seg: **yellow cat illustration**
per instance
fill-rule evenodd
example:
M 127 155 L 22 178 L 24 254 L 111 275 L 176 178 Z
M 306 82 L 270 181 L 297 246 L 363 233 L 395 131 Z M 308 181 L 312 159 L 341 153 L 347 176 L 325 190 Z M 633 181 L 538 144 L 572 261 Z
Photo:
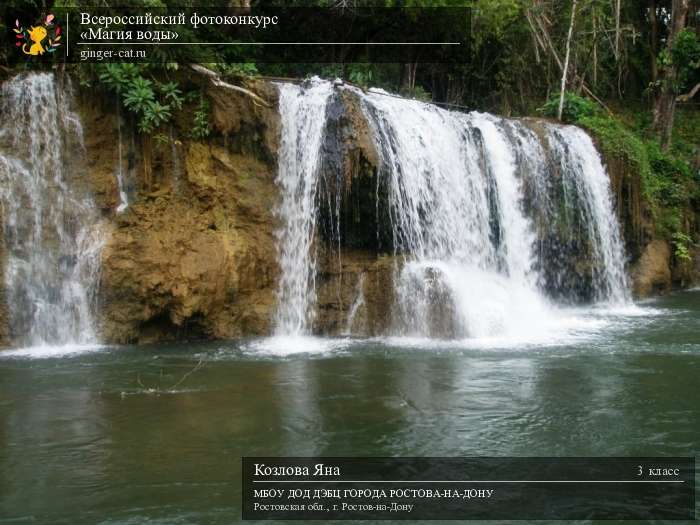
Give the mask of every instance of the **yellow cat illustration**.
M 25 54 L 32 55 L 40 55 L 44 54 L 45 50 L 41 43 L 45 39 L 47 35 L 47 31 L 45 27 L 41 26 L 35 26 L 37 27 L 32 27 L 28 34 L 30 39 L 34 42 L 29 49 L 29 51 L 26 49 L 28 45 L 26 42 L 23 46 L 22 49 Z

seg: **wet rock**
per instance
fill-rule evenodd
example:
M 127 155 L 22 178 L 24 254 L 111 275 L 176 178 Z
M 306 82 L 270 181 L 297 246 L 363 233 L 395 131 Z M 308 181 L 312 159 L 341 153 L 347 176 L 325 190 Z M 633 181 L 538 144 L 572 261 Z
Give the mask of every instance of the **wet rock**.
M 664 293 L 670 290 L 671 286 L 671 271 L 670 267 L 671 255 L 671 249 L 668 242 L 661 240 L 655 240 L 646 245 L 639 260 L 632 270 L 632 277 L 634 294 L 638 297 L 645 297 L 653 294 Z
M 191 194 L 183 199 L 170 195 L 144 199 L 130 208 L 118 222 L 102 255 L 103 334 L 106 340 L 122 342 L 188 338 L 223 338 L 246 334 L 265 334 L 268 330 L 274 298 L 274 286 L 277 270 L 273 231 L 274 220 L 268 203 L 277 197 L 269 167 L 253 159 L 239 156 L 220 148 L 194 143 L 189 146 L 185 164 L 186 178 Z
M 393 300 L 393 285 L 394 269 L 398 261 L 394 256 L 380 256 L 368 250 L 343 250 L 339 252 L 327 247 L 321 255 L 317 280 L 317 313 L 314 328 L 314 333 L 327 334 L 335 334 L 350 333 L 361 336 L 371 336 L 386 333 L 390 326 Z
M 379 159 L 367 120 L 362 110 L 360 98 L 352 90 L 338 89 L 328 105 L 325 137 L 322 149 L 322 161 L 318 202 L 322 240 L 350 249 L 365 249 L 381 253 L 393 252 L 393 240 L 390 223 L 387 188 L 378 172 Z

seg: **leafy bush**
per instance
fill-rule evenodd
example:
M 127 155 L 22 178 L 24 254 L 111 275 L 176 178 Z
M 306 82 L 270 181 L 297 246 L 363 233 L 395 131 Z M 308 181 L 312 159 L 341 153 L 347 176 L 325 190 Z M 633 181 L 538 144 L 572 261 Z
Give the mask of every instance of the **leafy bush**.
M 171 82 L 157 84 L 160 92 L 161 92 L 166 102 L 173 108 L 177 110 L 181 109 L 185 100 L 183 95 L 176 82 L 171 81 Z
M 626 126 L 620 120 L 607 116 L 584 116 L 578 119 L 577 123 L 591 132 L 596 138 L 599 145 L 606 155 L 623 159 L 638 170 L 642 179 L 643 189 L 647 198 L 651 199 L 653 195 L 653 185 L 651 169 L 647 147 L 642 138 Z
M 138 124 L 139 130 L 143 133 L 150 133 L 167 121 L 172 117 L 169 105 L 163 105 L 156 101 L 149 101 L 142 113 L 142 116 Z
M 124 107 L 137 117 L 138 130 L 142 133 L 151 133 L 172 118 L 172 111 L 181 109 L 185 101 L 185 97 L 176 82 L 155 82 L 143 76 L 148 66 L 130 63 L 103 64 L 98 70 L 98 77 L 101 83 L 119 96 Z
M 693 83 L 693 75 L 697 76 L 698 68 L 700 68 L 700 41 L 695 31 L 689 28 L 685 28 L 676 35 L 673 48 L 671 54 L 672 61 L 678 68 L 678 90 L 691 87 Z
M 600 147 L 607 156 L 621 158 L 640 174 L 642 188 L 642 194 L 655 218 L 657 232 L 671 241 L 676 249 L 676 256 L 680 261 L 690 254 L 687 248 L 690 243 L 688 236 L 683 232 L 682 210 L 687 207 L 693 190 L 697 185 L 686 156 L 662 151 L 657 141 L 644 139 L 641 133 L 636 132 L 618 119 L 610 116 L 590 116 L 579 119 L 577 123 L 587 129 L 595 136 Z
M 211 128 L 209 122 L 210 106 L 208 101 L 202 96 L 199 105 L 194 113 L 193 123 L 190 135 L 193 138 L 201 140 L 209 136 L 211 132 Z
M 594 102 L 587 98 L 582 97 L 570 92 L 565 92 L 562 116 L 562 121 L 570 123 L 574 123 L 583 118 L 594 116 L 598 110 L 597 106 Z M 560 99 L 559 94 L 550 98 L 538 111 L 545 116 L 557 118 Z
M 149 104 L 155 101 L 155 95 L 152 82 L 138 75 L 128 83 L 124 92 L 123 101 L 125 107 L 135 113 L 141 114 L 145 111 Z
M 220 72 L 223 77 L 237 79 L 245 78 L 254 76 L 258 74 L 258 70 L 255 64 L 246 62 L 247 63 L 225 63 L 205 64 L 205 66 L 213 70 Z
M 140 75 L 140 70 L 138 65 L 131 63 L 115 63 L 113 64 L 105 64 L 100 70 L 98 74 L 99 80 L 110 89 L 118 94 L 122 93 L 128 88 L 129 84 L 135 78 Z
M 692 239 L 687 235 L 683 233 L 679 232 L 675 232 L 672 236 L 672 243 L 674 246 L 674 254 L 677 259 L 681 261 L 689 262 L 693 259 L 690 254 L 690 247 L 692 244 Z

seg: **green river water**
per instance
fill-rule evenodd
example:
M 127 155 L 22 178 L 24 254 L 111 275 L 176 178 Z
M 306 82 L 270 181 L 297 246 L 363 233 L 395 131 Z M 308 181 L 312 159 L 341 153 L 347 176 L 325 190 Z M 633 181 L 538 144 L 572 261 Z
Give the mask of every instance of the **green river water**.
M 0 523 L 89 524 L 167 524 L 232 523 L 241 520 L 240 456 L 699 456 L 700 448 L 700 290 L 673 294 L 620 312 L 571 310 L 559 336 L 532 339 L 449 342 L 396 339 L 335 339 L 294 341 L 302 352 L 291 353 L 285 341 L 250 340 L 219 343 L 120 347 L 10 350 L 0 353 Z

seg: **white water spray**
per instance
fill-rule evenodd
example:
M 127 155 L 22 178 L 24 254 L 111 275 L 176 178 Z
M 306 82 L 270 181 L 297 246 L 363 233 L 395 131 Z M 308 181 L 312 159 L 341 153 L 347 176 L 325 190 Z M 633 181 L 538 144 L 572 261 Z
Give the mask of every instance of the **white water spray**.
M 629 302 L 624 266 L 624 254 L 607 175 L 590 138 L 578 128 L 505 119 L 482 113 L 461 114 L 377 91 L 366 93 L 343 87 L 359 96 L 380 158 L 377 195 L 386 195 L 386 205 L 396 256 L 392 334 L 404 336 L 462 338 L 528 337 L 558 330 L 562 323 L 561 312 L 555 302 L 603 301 L 617 303 Z M 283 197 L 277 214 L 283 224 L 278 234 L 281 273 L 275 335 L 307 335 L 313 321 L 315 300 L 317 196 L 321 147 L 324 137 L 326 108 L 332 91 L 331 83 L 313 81 L 310 86 L 280 85 L 280 108 L 282 128 L 278 178 Z M 358 294 L 348 313 L 346 330 L 350 333 L 364 297 Z M 538 134 L 530 126 L 540 126 Z

